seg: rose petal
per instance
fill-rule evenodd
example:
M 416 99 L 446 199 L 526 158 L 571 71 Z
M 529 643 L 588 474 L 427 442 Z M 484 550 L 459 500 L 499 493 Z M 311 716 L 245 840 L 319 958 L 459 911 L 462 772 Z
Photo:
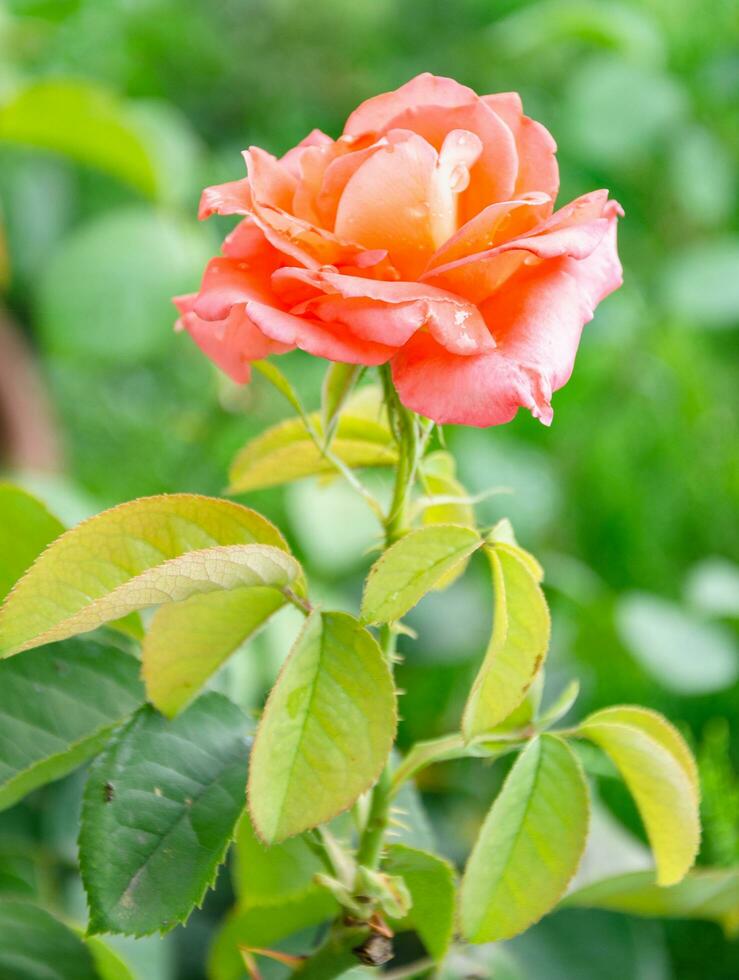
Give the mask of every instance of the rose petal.
M 317 206 L 317 199 L 321 189 L 326 169 L 339 151 L 339 146 L 336 142 L 329 145 L 324 145 L 307 148 L 300 159 L 298 183 L 293 198 L 291 211 L 298 218 L 309 222 L 314 225 L 327 225 L 320 218 Z
M 516 93 L 500 93 L 481 97 L 482 101 L 502 118 L 510 128 L 515 140 L 518 152 L 519 167 L 514 191 L 516 196 L 533 191 L 538 191 L 548 195 L 554 203 L 559 189 L 559 172 L 556 157 L 556 142 L 546 128 L 523 114 L 520 96 Z M 551 211 L 551 205 L 547 211 L 544 204 L 539 217 L 543 220 Z
M 421 281 L 455 293 L 476 305 L 482 302 L 505 283 L 523 264 L 529 253 L 522 250 L 501 252 L 498 246 L 489 250 L 461 258 L 429 270 L 421 276 Z
M 415 330 L 426 329 L 444 347 L 463 356 L 494 348 L 494 341 L 486 324 L 478 309 L 454 294 L 427 284 L 408 282 L 389 282 L 343 275 L 323 270 L 318 272 L 296 269 L 279 269 L 273 277 L 273 289 L 283 302 L 295 304 L 292 311 L 314 310 L 323 318 L 331 311 L 331 318 L 343 323 L 360 336 L 388 345 L 401 346 Z M 304 287 L 316 290 L 312 295 L 305 296 Z M 373 305 L 377 313 L 371 312 Z
M 247 168 L 254 203 L 290 210 L 297 183 L 295 177 L 275 157 L 258 147 L 253 146 L 243 153 Z
M 352 140 L 352 143 L 344 143 L 347 151 L 331 160 L 326 168 L 322 178 L 322 184 L 315 203 L 317 213 L 326 228 L 334 228 L 339 201 L 347 183 L 359 167 L 383 145 L 385 141 L 379 143 L 374 141 L 364 147 L 359 140 Z M 348 150 L 351 145 L 352 149 Z
M 390 262 L 385 260 L 386 252 L 382 249 L 365 249 L 362 245 L 342 240 L 332 233 L 279 209 L 256 205 L 251 216 L 254 222 L 260 227 L 269 243 L 292 262 L 309 269 L 317 269 L 324 266 L 342 267 L 346 266 L 370 268 L 377 265 L 377 274 L 396 275 Z
M 517 366 L 496 351 L 469 357 L 455 355 L 441 347 L 429 334 L 416 334 L 391 362 L 393 380 L 401 401 L 408 408 L 441 424 L 463 424 L 483 427 L 509 422 L 529 396 L 526 385 Z
M 611 217 L 622 212 L 619 205 L 614 202 L 606 203 L 607 191 L 596 191 L 575 200 L 520 238 L 507 241 L 479 253 L 474 253 L 429 269 L 422 278 L 448 289 L 457 291 L 476 303 L 482 302 L 503 284 L 527 261 L 526 254 L 542 259 L 549 259 L 564 255 L 579 259 L 587 257 L 598 245 L 606 233 Z M 616 209 L 612 215 L 611 206 Z
M 246 214 L 250 211 L 252 204 L 251 189 L 247 178 L 208 187 L 202 191 L 198 213 L 198 219 L 203 220 L 214 214 L 226 215 L 235 214 Z
M 301 161 L 307 148 L 329 146 L 335 144 L 331 137 L 316 128 L 314 129 L 295 146 L 286 152 L 279 160 L 280 164 L 296 179 L 300 178 L 301 172 Z
M 405 109 L 424 105 L 447 106 L 455 106 L 475 102 L 478 98 L 475 92 L 450 78 L 435 76 L 427 72 L 417 76 L 396 90 L 376 96 L 367 100 L 350 114 L 343 133 L 356 135 L 371 132 L 380 132 L 386 128 L 392 119 Z
M 203 319 L 213 321 L 225 319 L 233 306 L 253 299 L 263 302 L 272 303 L 274 299 L 270 286 L 270 277 L 274 270 L 271 255 L 261 259 L 256 257 L 249 261 L 227 258 L 214 258 L 208 263 L 203 278 L 200 291 L 193 305 L 194 312 Z
M 259 253 L 266 252 L 272 256 L 276 265 L 280 262 L 281 255 L 268 241 L 263 232 L 250 215 L 238 223 L 235 227 L 225 238 L 221 250 L 224 255 L 231 258 L 248 259 Z
M 506 235 L 506 230 L 511 224 L 512 213 L 519 209 L 525 210 L 531 214 L 531 224 L 536 224 L 535 216 L 539 207 L 547 201 L 546 195 L 533 193 L 526 198 L 500 202 L 488 206 L 464 225 L 446 242 L 437 251 L 431 259 L 424 275 L 429 278 L 432 270 L 455 260 L 485 251 L 510 236 Z
M 392 361 L 393 379 L 404 405 L 443 424 L 448 423 L 487 426 L 511 421 L 519 405 L 530 409 L 533 415 L 548 425 L 552 417 L 550 394 L 567 383 L 573 367 L 582 328 L 592 317 L 596 304 L 621 284 L 621 270 L 616 251 L 616 210 L 611 211 L 608 233 L 588 259 L 578 260 L 564 256 L 521 272 L 507 288 L 496 293 L 483 307 L 484 314 L 493 331 L 498 347 L 493 351 L 470 357 L 453 356 L 427 335 L 417 333 Z
M 335 234 L 342 239 L 358 242 L 367 249 L 386 248 L 392 261 L 404 279 L 414 279 L 420 274 L 436 247 L 433 222 L 436 191 L 434 184 L 438 156 L 435 150 L 420 136 L 408 133 L 397 142 L 382 146 L 359 167 L 347 183 L 339 203 L 336 217 Z
M 391 121 L 393 128 L 409 130 L 419 134 L 439 151 L 447 135 L 454 130 L 468 131 L 476 135 L 481 144 L 478 158 L 471 167 L 469 186 L 460 196 L 459 205 L 460 222 L 465 222 L 489 204 L 513 197 L 519 163 L 514 137 L 506 123 L 478 99 L 469 104 L 452 106 L 425 105 L 408 108 Z
M 317 319 L 309 319 L 292 315 L 265 304 L 251 302 L 246 305 L 247 314 L 263 333 L 282 344 L 298 347 L 313 355 L 340 362 L 373 366 L 387 362 L 395 352 L 395 348 L 362 340 L 346 330 L 345 325 L 325 323 Z
M 181 297 L 179 302 L 175 301 L 182 314 L 175 328 L 186 330 L 204 354 L 237 383 L 246 383 L 250 378 L 250 362 L 261 359 L 275 353 L 284 353 L 291 347 L 278 343 L 264 335 L 246 315 L 243 306 L 232 307 L 227 318 L 217 321 L 203 320 L 181 300 L 194 300 L 194 297 Z
M 334 294 L 314 297 L 291 309 L 294 315 L 316 317 L 324 322 L 343 326 L 361 339 L 395 348 L 402 347 L 412 335 L 423 326 L 427 318 L 427 309 L 423 303 L 402 303 L 389 306 L 379 304 L 375 301 L 361 298 L 345 299 Z

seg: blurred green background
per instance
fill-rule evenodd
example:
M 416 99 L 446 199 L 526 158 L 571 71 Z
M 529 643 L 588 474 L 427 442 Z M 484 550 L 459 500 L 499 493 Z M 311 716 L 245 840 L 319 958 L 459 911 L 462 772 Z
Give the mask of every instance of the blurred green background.
M 241 391 L 217 375 L 186 337 L 174 335 L 170 295 L 192 290 L 230 221 L 198 226 L 194 216 L 201 186 L 244 175 L 239 151 L 253 142 L 281 154 L 316 125 L 335 136 L 355 103 L 425 70 L 452 76 L 482 92 L 519 90 L 527 113 L 547 124 L 560 145 L 561 201 L 606 186 L 627 211 L 619 236 L 626 281 L 586 329 L 573 380 L 554 399 L 555 425 L 547 430 L 524 413 L 503 429 L 447 431 L 463 480 L 474 492 L 499 484 L 514 492 L 492 496 L 477 508 L 483 522 L 510 516 L 522 544 L 542 557 L 555 626 L 546 691 L 555 693 L 573 675 L 582 679 L 581 711 L 626 700 L 666 712 L 688 737 L 698 757 L 703 779 L 703 863 L 725 867 L 739 862 L 739 667 L 736 626 L 739 614 L 736 324 L 739 320 L 739 238 L 736 232 L 739 68 L 739 14 L 732 0 L 454 0 L 10 0 L 0 7 L 0 444 L 5 472 L 37 492 L 67 523 L 133 496 L 179 490 L 220 493 L 231 456 L 246 439 L 289 412 L 260 379 Z M 560 912 L 502 950 L 484 952 L 458 974 L 524 980 L 660 980 L 739 977 L 739 950 L 714 923 L 650 922 L 602 913 Z M 489 628 L 489 588 L 484 568 L 474 566 L 462 582 L 420 606 L 410 622 L 420 633 L 402 668 L 402 745 L 452 729 Z M 338 606 L 354 606 L 377 528 L 346 487 L 307 483 L 245 499 L 283 526 L 325 597 Z M 74 776 L 0 816 L 0 852 L 21 842 L 29 854 L 28 874 L 57 909 L 85 918 L 74 866 L 80 778 Z M 460 859 L 501 776 L 460 763 L 434 768 L 421 788 L 442 850 Z M 165 940 L 122 942 L 143 980 L 202 978 L 204 949 L 231 896 L 226 874 L 201 913 Z M 282 618 L 256 641 L 259 655 L 236 659 L 220 682 L 250 710 L 256 710 L 289 644 L 293 623 Z M 642 861 L 639 821 L 619 785 L 605 773 L 598 781 L 600 830 L 594 860 Z M 309 404 L 318 404 L 322 364 L 296 353 L 280 361 Z

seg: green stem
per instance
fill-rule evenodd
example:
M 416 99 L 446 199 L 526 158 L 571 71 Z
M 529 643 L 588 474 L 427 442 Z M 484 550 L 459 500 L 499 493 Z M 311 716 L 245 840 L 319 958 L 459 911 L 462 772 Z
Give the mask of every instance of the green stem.
M 357 854 L 357 864 L 374 870 L 379 867 L 385 835 L 389 824 L 390 796 L 392 784 L 392 774 L 389 764 L 383 771 L 373 790 L 369 815 L 360 842 Z
M 391 546 L 405 531 L 408 507 L 414 483 L 419 453 L 418 425 L 416 417 L 400 403 L 386 368 L 382 374 L 390 423 L 398 446 L 398 463 L 392 500 L 384 523 L 386 548 Z M 379 868 L 385 836 L 389 823 L 392 782 L 392 770 L 389 762 L 373 789 L 368 818 L 360 839 L 357 856 L 357 864 L 373 869 Z M 398 634 L 390 625 L 386 624 L 381 627 L 379 635 L 380 644 L 391 668 L 393 664 Z
M 398 461 L 392 501 L 384 522 L 386 545 L 388 547 L 402 536 L 406 529 L 408 505 L 415 480 L 420 453 L 425 444 L 420 442 L 418 420 L 416 416 L 402 405 L 395 390 L 387 368 L 382 368 L 382 377 L 389 420 L 398 448 Z
M 381 368 L 381 374 L 390 425 L 398 447 L 398 460 L 391 503 L 387 513 L 382 519 L 385 535 L 385 549 L 389 547 L 407 531 L 409 505 L 420 459 L 428 444 L 431 429 L 421 427 L 418 418 L 400 403 L 387 368 Z M 392 766 L 389 762 L 372 790 L 367 819 L 360 836 L 355 864 L 375 870 L 380 866 L 385 838 L 389 823 L 393 784 Z M 296 977 L 330 977 L 339 975 L 333 970 L 345 964 L 356 965 L 357 960 L 351 951 L 358 945 L 358 936 L 365 939 L 370 933 L 368 927 L 361 932 L 339 920 L 335 924 L 325 944 L 316 951 L 296 973 Z M 386 623 L 379 631 L 380 645 L 390 666 L 394 663 L 398 631 Z

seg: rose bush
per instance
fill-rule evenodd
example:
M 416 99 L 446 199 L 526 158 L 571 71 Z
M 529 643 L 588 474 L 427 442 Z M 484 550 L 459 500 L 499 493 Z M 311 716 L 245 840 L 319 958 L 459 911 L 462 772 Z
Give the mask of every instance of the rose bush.
M 250 362 L 297 347 L 328 360 L 368 365 L 390 363 L 395 386 L 405 406 L 438 422 L 485 426 L 508 422 L 522 405 L 548 425 L 552 418 L 551 395 L 570 378 L 582 328 L 600 301 L 622 283 L 616 247 L 616 223 L 622 209 L 600 189 L 553 211 L 559 184 L 555 142 L 544 127 L 525 116 L 517 93 L 480 96 L 451 79 L 422 74 L 397 90 L 365 101 L 350 116 L 338 141 L 316 130 L 279 160 L 256 146 L 244 152 L 249 177 L 204 190 L 199 215 L 239 214 L 245 217 L 224 241 L 222 254 L 208 263 L 199 293 L 177 298 L 181 325 L 212 360 L 238 383 L 249 380 Z

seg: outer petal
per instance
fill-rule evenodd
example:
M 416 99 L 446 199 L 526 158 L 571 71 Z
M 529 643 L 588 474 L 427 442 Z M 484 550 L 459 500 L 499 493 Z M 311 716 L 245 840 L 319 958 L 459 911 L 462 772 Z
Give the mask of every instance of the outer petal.
M 200 317 L 206 320 L 221 320 L 227 317 L 232 306 L 242 304 L 251 299 L 271 303 L 275 301 L 270 285 L 270 277 L 274 269 L 270 256 L 266 258 L 264 264 L 260 265 L 259 261 L 245 261 L 223 257 L 210 260 L 205 271 L 200 291 L 193 305 L 193 310 Z
M 283 261 L 310 269 L 317 269 L 325 265 L 340 267 L 347 266 L 372 269 L 378 274 L 397 277 L 384 249 L 365 249 L 363 245 L 342 240 L 332 233 L 322 229 L 281 209 L 256 205 L 251 216 L 270 244 L 283 255 Z
M 453 355 L 438 344 L 427 334 L 416 334 L 391 362 L 393 380 L 401 401 L 406 407 L 441 424 L 463 424 L 483 427 L 505 423 L 514 417 L 520 405 L 526 404 L 528 393 L 525 380 L 515 365 L 496 351 L 471 357 Z
M 290 311 L 295 314 L 319 319 L 323 322 L 342 326 L 357 338 L 395 348 L 401 347 L 424 324 L 427 310 L 418 302 L 401 303 L 388 307 L 371 300 L 360 298 L 345 299 L 335 294 L 324 294 L 308 300 Z
M 524 263 L 528 254 L 522 250 L 501 252 L 499 246 L 485 251 L 461 258 L 429 270 L 421 276 L 421 280 L 458 294 L 474 304 L 478 304 L 482 302 L 505 283 Z
M 572 370 L 582 328 L 592 317 L 596 304 L 621 284 L 621 268 L 615 251 L 615 211 L 604 239 L 589 257 L 580 261 L 564 256 L 523 271 L 509 287 L 499 292 L 484 305 L 483 313 L 493 328 L 498 346 L 494 351 L 466 358 L 451 355 L 424 334 L 417 334 L 393 360 L 393 376 L 400 398 L 408 407 L 441 423 L 487 426 L 509 422 L 520 405 L 528 408 L 547 425 L 552 421 L 551 394 L 567 382 Z
M 402 346 L 416 330 L 425 329 L 448 350 L 466 356 L 493 348 L 495 344 L 490 332 L 478 309 L 457 295 L 426 284 L 406 282 L 388 282 L 338 274 L 325 270 L 316 273 L 295 269 L 281 269 L 273 277 L 273 287 L 282 300 L 303 300 L 294 306 L 293 312 L 311 311 L 322 318 L 343 323 L 358 336 L 391 346 Z M 313 295 L 301 296 L 302 286 L 315 289 Z
M 387 128 L 394 117 L 407 108 L 424 105 L 445 106 L 455 106 L 475 102 L 478 98 L 475 92 L 450 78 L 435 76 L 429 73 L 424 73 L 417 76 L 396 90 L 376 96 L 362 103 L 349 117 L 345 126 L 344 133 L 354 135 L 370 132 L 380 132 Z
M 226 257 L 247 260 L 253 259 L 254 255 L 269 254 L 276 267 L 285 257 L 269 243 L 263 232 L 255 222 L 251 216 L 247 216 L 234 227 L 224 240 L 221 251 Z
M 606 233 L 611 218 L 623 213 L 616 202 L 607 202 L 607 191 L 596 191 L 577 199 L 523 236 L 507 241 L 488 249 L 433 267 L 424 274 L 423 278 L 449 289 L 456 290 L 478 304 L 482 302 L 504 283 L 525 263 L 531 261 L 526 254 L 543 260 L 565 255 L 579 259 L 587 257 L 598 245 Z
M 253 146 L 243 154 L 246 162 L 254 203 L 285 209 L 291 208 L 297 182 L 295 178 L 285 166 L 273 156 L 258 147 Z
M 252 196 L 248 178 L 243 179 L 205 188 L 201 196 L 198 213 L 198 219 L 203 220 L 215 213 L 221 215 L 240 214 L 247 214 L 252 206 Z
M 250 378 L 250 362 L 275 353 L 283 353 L 291 348 L 286 345 L 277 343 L 266 336 L 247 317 L 242 306 L 233 306 L 225 319 L 217 321 L 203 320 L 192 311 L 194 296 L 176 298 L 174 302 L 182 314 L 176 325 L 176 329 L 186 330 L 204 354 L 237 383 L 246 383 Z
M 523 114 L 520 96 L 516 93 L 501 93 L 482 97 L 482 100 L 506 122 L 513 133 L 518 151 L 519 168 L 515 186 L 516 195 L 534 191 L 544 192 L 554 203 L 559 189 L 559 172 L 556 157 L 556 142 L 546 128 Z M 551 211 L 551 207 L 549 212 L 542 210 L 540 217 L 545 218 Z
M 499 202 L 485 208 L 467 222 L 449 239 L 439 248 L 432 258 L 424 275 L 430 277 L 433 269 L 449 263 L 487 250 L 510 236 L 505 233 L 512 224 L 519 225 L 526 221 L 514 213 L 521 209 L 530 216 L 528 220 L 532 226 L 536 224 L 536 215 L 541 205 L 549 202 L 545 194 L 533 193 L 522 198 Z
M 246 305 L 247 314 L 263 333 L 275 340 L 290 347 L 295 346 L 313 355 L 335 361 L 372 366 L 387 362 L 395 352 L 395 348 L 362 340 L 346 330 L 345 325 L 325 322 L 289 314 L 266 304 L 251 302 Z

